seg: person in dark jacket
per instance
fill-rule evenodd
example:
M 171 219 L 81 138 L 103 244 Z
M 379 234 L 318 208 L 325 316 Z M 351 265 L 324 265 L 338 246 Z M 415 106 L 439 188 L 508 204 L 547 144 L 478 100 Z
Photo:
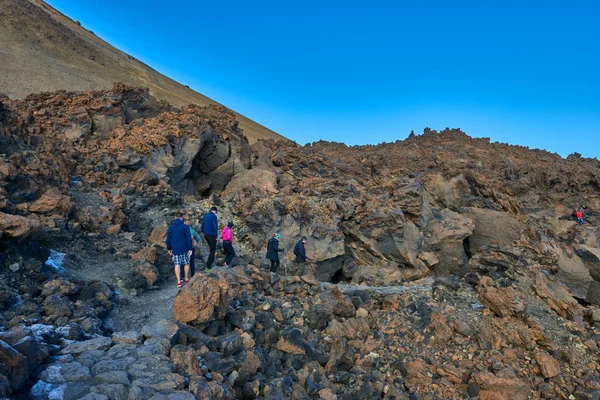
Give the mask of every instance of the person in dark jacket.
M 192 240 L 189 227 L 183 223 L 183 213 L 178 212 L 175 219 L 168 229 L 166 239 L 166 245 L 168 252 L 172 257 L 174 265 L 174 269 L 177 280 L 177 286 L 182 288 L 180 267 L 183 265 L 185 278 L 183 283 L 187 283 L 189 279 L 190 259 L 193 248 Z
M 275 233 L 272 238 L 268 240 L 266 259 L 270 260 L 271 264 L 270 271 L 276 273 L 280 265 L 279 254 L 281 252 L 284 250 L 279 248 L 279 241 L 280 235 L 277 233 Z
M 296 245 L 294 249 L 294 253 L 296 257 L 295 260 L 298 266 L 297 272 L 296 272 L 295 276 L 303 276 L 305 272 L 306 265 L 306 261 L 310 260 L 306 255 L 305 244 L 307 240 L 307 237 L 302 237 L 300 241 Z
M 213 206 L 210 210 L 203 218 L 201 226 L 201 230 L 209 247 L 209 255 L 206 263 L 205 272 L 208 272 L 212 267 L 213 262 L 214 262 L 217 243 L 218 227 L 218 221 L 216 213 L 218 212 L 218 208 Z
M 190 278 L 194 276 L 195 274 L 195 248 L 200 242 L 200 237 L 194 228 L 190 225 L 188 225 L 190 221 L 187 221 L 184 217 L 184 223 L 189 226 L 191 237 L 192 235 L 193 243 L 193 248 L 192 253 L 190 257 Z M 183 266 L 181 266 L 181 273 L 183 276 Z
M 235 258 L 236 254 L 232 244 L 233 240 L 233 236 L 232 229 L 235 226 L 233 222 L 228 222 L 227 226 L 223 228 L 221 235 L 222 245 L 223 243 L 223 249 L 226 257 L 225 262 L 225 267 L 233 267 L 233 261 Z

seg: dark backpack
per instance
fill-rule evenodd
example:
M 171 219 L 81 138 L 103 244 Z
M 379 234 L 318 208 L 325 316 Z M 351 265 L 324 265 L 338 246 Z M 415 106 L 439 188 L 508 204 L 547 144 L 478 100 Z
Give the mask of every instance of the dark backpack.
M 294 254 L 294 255 L 298 256 L 299 255 L 298 246 L 299 245 L 296 245 L 293 252 Z

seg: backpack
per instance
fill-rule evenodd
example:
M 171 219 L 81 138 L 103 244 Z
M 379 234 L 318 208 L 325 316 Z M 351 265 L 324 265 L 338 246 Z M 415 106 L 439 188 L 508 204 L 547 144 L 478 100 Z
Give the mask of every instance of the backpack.
M 298 256 L 299 255 L 298 246 L 296 245 L 293 252 L 294 254 L 294 255 Z

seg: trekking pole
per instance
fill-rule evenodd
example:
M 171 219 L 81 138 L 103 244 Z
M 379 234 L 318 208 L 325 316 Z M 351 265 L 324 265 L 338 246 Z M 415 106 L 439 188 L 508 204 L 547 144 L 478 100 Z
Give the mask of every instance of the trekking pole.
M 287 269 L 286 252 L 283 252 L 283 258 L 284 270 L 286 277 L 288 274 Z

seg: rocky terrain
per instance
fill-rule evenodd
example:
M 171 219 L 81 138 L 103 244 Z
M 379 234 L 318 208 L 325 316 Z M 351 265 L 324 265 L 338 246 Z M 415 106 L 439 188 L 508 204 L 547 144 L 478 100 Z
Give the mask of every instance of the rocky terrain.
M 287 142 L 258 141 L 252 145 L 232 112 L 217 105 L 174 107 L 151 96 L 149 91 L 116 83 L 109 91 L 35 93 L 19 100 L 0 98 L 0 396 L 42 399 L 491 399 L 599 399 L 600 283 L 600 232 L 598 228 L 600 162 L 574 154 L 565 159 L 546 152 L 470 138 L 460 130 L 430 131 L 395 143 L 355 147 L 325 142 L 302 146 Z M 220 226 L 235 221 L 237 267 L 198 274 L 178 292 L 164 244 L 165 229 L 177 210 L 184 210 L 194 226 L 213 204 L 219 207 Z M 308 237 L 307 251 L 312 260 L 305 277 L 293 277 L 292 247 L 302 234 Z M 266 239 L 279 231 L 285 252 L 278 274 L 267 272 Z M 576 226 L 574 210 L 582 206 L 587 224 Z M 202 270 L 207 245 L 199 243 L 197 269 Z
M 80 23 L 64 15 L 42 0 L 0 0 L 0 40 L 3 44 L 0 50 L 0 93 L 15 98 L 22 98 L 33 92 L 64 90 L 74 91 L 81 90 L 106 90 L 112 87 L 113 82 L 123 82 L 135 86 L 148 87 L 153 95 L 178 107 L 182 107 L 190 103 L 202 105 L 219 105 L 215 101 L 162 74 L 128 54 L 122 52 L 103 40 Z M 286 140 L 282 136 L 246 117 L 240 114 L 235 114 L 251 142 L 262 139 Z

